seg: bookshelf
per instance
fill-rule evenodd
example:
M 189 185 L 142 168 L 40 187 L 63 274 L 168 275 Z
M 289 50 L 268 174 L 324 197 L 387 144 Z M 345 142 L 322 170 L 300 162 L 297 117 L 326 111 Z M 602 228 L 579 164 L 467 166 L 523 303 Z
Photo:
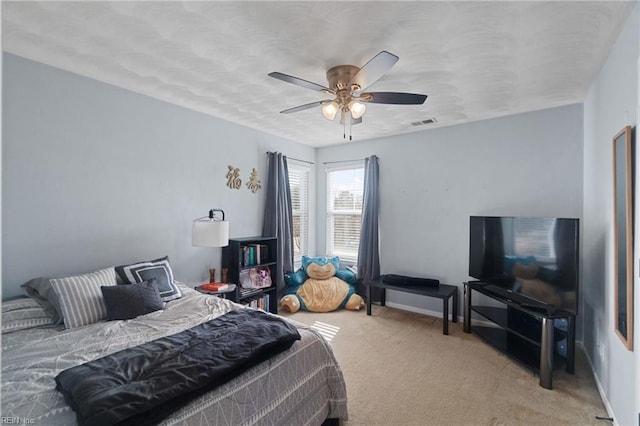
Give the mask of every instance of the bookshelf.
M 238 303 L 262 309 L 272 313 L 277 313 L 277 292 L 276 288 L 277 252 L 278 242 L 276 237 L 246 237 L 228 240 L 230 244 L 222 249 L 222 268 L 228 268 L 228 282 L 237 284 L 232 300 Z M 241 287 L 241 275 L 245 276 L 254 268 L 268 269 L 272 282 L 270 287 L 257 289 L 246 289 Z

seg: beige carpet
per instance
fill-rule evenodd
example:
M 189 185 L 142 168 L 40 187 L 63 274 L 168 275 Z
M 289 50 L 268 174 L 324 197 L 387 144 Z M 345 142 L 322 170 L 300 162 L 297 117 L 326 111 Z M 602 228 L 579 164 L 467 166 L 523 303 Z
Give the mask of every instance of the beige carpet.
M 561 369 L 554 372 L 552 391 L 538 386 L 538 377 L 480 340 L 476 335 L 463 333 L 461 323 L 449 323 L 449 336 L 443 336 L 441 319 L 387 307 L 373 306 L 373 316 L 367 316 L 365 311 L 341 311 L 323 314 L 304 312 L 283 315 L 319 329 L 330 341 L 345 377 L 349 402 L 349 420 L 344 426 L 375 425 L 516 425 L 522 424 L 565 425 L 610 424 L 594 417 L 607 415 L 598 393 L 589 367 L 581 351 L 577 351 L 576 374 L 572 375 Z

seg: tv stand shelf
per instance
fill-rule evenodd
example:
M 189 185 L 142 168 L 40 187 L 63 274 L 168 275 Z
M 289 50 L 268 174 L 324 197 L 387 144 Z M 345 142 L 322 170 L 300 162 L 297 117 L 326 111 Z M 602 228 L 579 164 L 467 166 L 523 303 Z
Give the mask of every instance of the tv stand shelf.
M 514 302 L 486 289 L 484 283 L 472 282 L 464 282 L 464 317 L 463 330 L 468 333 L 472 331 L 493 347 L 539 373 L 540 377 L 540 386 L 548 389 L 552 389 L 552 373 L 554 367 L 566 362 L 566 370 L 570 373 L 574 373 L 575 347 L 575 315 L 569 312 L 557 311 L 550 313 L 545 310 L 531 309 Z M 472 290 L 500 303 L 501 306 L 472 305 Z M 493 323 L 497 327 L 481 326 L 475 326 L 471 329 L 471 312 L 479 314 L 483 318 Z M 566 339 L 566 356 L 562 356 L 554 351 L 555 344 Z M 554 324 L 554 320 L 566 320 L 567 326 L 565 331 Z

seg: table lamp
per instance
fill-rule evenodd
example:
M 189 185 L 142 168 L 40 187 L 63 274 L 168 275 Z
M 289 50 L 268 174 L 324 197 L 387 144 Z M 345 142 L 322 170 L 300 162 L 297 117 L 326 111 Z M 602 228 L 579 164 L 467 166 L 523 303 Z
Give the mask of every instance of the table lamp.
M 203 217 L 196 219 L 192 222 L 192 245 L 200 247 L 223 247 L 229 245 L 229 222 L 225 220 L 224 210 L 219 209 L 211 209 L 208 216 Z M 215 269 L 210 269 L 210 282 L 215 282 Z M 216 217 L 216 213 L 221 213 L 221 218 Z

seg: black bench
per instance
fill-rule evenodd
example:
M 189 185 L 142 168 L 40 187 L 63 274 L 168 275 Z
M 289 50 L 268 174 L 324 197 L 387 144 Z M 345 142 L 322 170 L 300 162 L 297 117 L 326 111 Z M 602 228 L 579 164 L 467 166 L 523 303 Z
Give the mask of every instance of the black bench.
M 448 335 L 449 299 L 452 299 L 452 322 L 457 322 L 458 312 L 458 287 L 445 284 L 439 284 L 438 286 L 426 285 L 397 285 L 388 283 L 381 280 L 375 280 L 363 281 L 366 288 L 366 299 L 367 315 L 371 315 L 371 288 L 376 287 L 381 289 L 380 296 L 380 302 L 381 306 L 385 306 L 386 301 L 386 297 L 385 293 L 387 289 L 403 292 L 411 293 L 429 297 L 439 298 L 443 300 L 443 334 Z

